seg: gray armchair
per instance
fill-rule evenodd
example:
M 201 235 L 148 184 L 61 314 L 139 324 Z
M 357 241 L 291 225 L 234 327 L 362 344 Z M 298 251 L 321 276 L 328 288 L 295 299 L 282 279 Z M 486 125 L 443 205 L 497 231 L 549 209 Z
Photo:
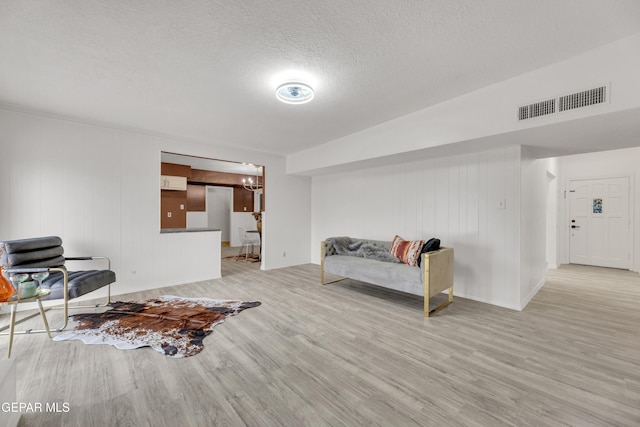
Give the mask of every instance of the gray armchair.
M 49 286 L 51 294 L 42 300 L 63 299 L 64 324 L 56 331 L 60 331 L 67 327 L 68 319 L 69 300 L 76 298 L 108 285 L 108 294 L 106 304 L 110 303 L 110 284 L 116 281 L 116 274 L 110 270 L 110 260 L 105 257 L 64 257 L 64 251 L 61 238 L 56 236 L 49 236 L 0 242 L 0 265 L 7 274 L 20 273 L 31 273 L 47 271 L 51 274 L 43 283 Z M 107 269 L 101 270 L 67 271 L 65 261 L 78 261 L 101 259 L 107 261 Z

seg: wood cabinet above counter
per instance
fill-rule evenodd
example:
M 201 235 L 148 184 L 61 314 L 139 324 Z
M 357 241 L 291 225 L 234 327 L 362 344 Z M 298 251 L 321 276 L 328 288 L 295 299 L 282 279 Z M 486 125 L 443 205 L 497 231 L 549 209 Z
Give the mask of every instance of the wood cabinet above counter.
M 191 167 L 187 165 L 168 163 L 163 162 L 161 165 L 161 173 L 160 186 L 161 190 L 187 191 L 187 180 L 191 175 Z
M 161 175 L 160 186 L 161 190 L 168 190 L 187 191 L 187 177 L 177 176 Z
M 192 212 L 206 212 L 206 186 L 202 185 L 188 184 L 187 187 L 187 211 Z
M 234 187 L 233 194 L 233 212 L 254 212 L 254 194 L 252 191 L 248 191 L 243 188 Z

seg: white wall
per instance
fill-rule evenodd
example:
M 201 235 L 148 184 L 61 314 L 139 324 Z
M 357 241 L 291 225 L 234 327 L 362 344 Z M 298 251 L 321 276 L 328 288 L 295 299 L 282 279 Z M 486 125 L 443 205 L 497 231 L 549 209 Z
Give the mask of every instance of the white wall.
M 521 277 L 519 306 L 524 307 L 544 284 L 546 268 L 547 212 L 547 192 L 548 188 L 547 173 L 547 166 L 545 160 L 535 159 L 524 146 L 521 152 L 521 211 L 520 234 L 521 243 L 520 260 L 520 271 Z
M 312 177 L 312 229 L 311 238 L 312 260 L 319 264 L 319 242 L 328 237 L 344 235 L 390 241 L 396 233 L 406 239 L 440 238 L 443 245 L 453 247 L 455 251 L 455 295 L 521 310 L 520 235 L 521 211 L 520 207 L 521 153 L 520 146 L 368 169 L 347 173 Z M 498 207 L 501 200 L 507 203 L 503 210 Z M 540 250 L 544 261 L 544 244 Z
M 558 231 L 558 218 L 559 213 L 558 200 L 558 194 L 559 190 L 558 183 L 558 158 L 552 158 L 550 159 L 545 159 L 547 182 L 547 227 L 546 234 L 547 238 L 546 245 L 546 258 L 547 268 L 552 269 L 556 269 L 558 265 L 558 243 L 557 239 Z
M 242 161 L 265 165 L 269 186 L 267 193 L 268 226 L 263 233 L 266 250 L 263 259 L 263 268 L 268 269 L 309 262 L 310 178 L 286 176 L 284 158 L 261 153 L 243 151 L 221 146 L 201 144 L 109 126 L 86 123 L 29 112 L 0 109 L 0 201 L 0 240 L 5 240 L 53 234 L 62 236 L 67 254 L 104 254 L 111 258 L 118 277 L 115 293 L 209 278 L 210 262 L 220 262 L 210 259 L 207 233 L 160 234 L 158 177 L 160 173 L 160 151 L 166 151 L 236 161 Z
M 187 228 L 204 228 L 208 227 L 208 217 L 206 212 L 187 211 L 186 214 L 186 224 Z
M 565 198 L 565 191 L 568 191 L 568 183 L 570 179 L 599 178 L 622 176 L 631 176 L 630 185 L 631 194 L 630 196 L 632 244 L 632 271 L 640 271 L 640 147 L 563 157 L 559 158 L 560 182 L 558 200 L 560 211 L 558 221 L 558 232 L 559 258 L 561 263 L 568 263 L 569 258 L 568 249 L 568 230 L 569 222 L 567 205 L 569 200 Z

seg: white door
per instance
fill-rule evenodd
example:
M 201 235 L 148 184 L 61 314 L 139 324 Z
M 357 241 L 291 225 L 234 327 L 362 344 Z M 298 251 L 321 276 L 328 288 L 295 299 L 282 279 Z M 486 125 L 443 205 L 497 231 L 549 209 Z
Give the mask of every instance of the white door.
M 618 178 L 580 180 L 571 180 L 569 184 L 569 201 L 570 222 L 569 227 L 570 263 L 626 269 L 630 268 L 630 250 L 629 181 L 628 177 Z

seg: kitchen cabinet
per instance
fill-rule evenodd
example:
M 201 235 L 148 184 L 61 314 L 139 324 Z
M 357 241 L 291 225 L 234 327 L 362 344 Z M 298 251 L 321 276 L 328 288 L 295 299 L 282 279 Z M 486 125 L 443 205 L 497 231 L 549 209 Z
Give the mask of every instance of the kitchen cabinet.
M 166 190 L 187 191 L 187 177 L 179 176 L 161 175 L 160 186 L 161 190 Z
M 202 185 L 187 184 L 187 211 L 192 212 L 206 212 L 206 186 Z
M 254 195 L 253 191 L 248 191 L 241 187 L 234 187 L 233 194 L 233 208 L 234 212 L 253 212 L 254 208 Z
M 161 228 L 186 228 L 186 211 L 187 195 L 186 191 L 175 191 L 161 190 Z

